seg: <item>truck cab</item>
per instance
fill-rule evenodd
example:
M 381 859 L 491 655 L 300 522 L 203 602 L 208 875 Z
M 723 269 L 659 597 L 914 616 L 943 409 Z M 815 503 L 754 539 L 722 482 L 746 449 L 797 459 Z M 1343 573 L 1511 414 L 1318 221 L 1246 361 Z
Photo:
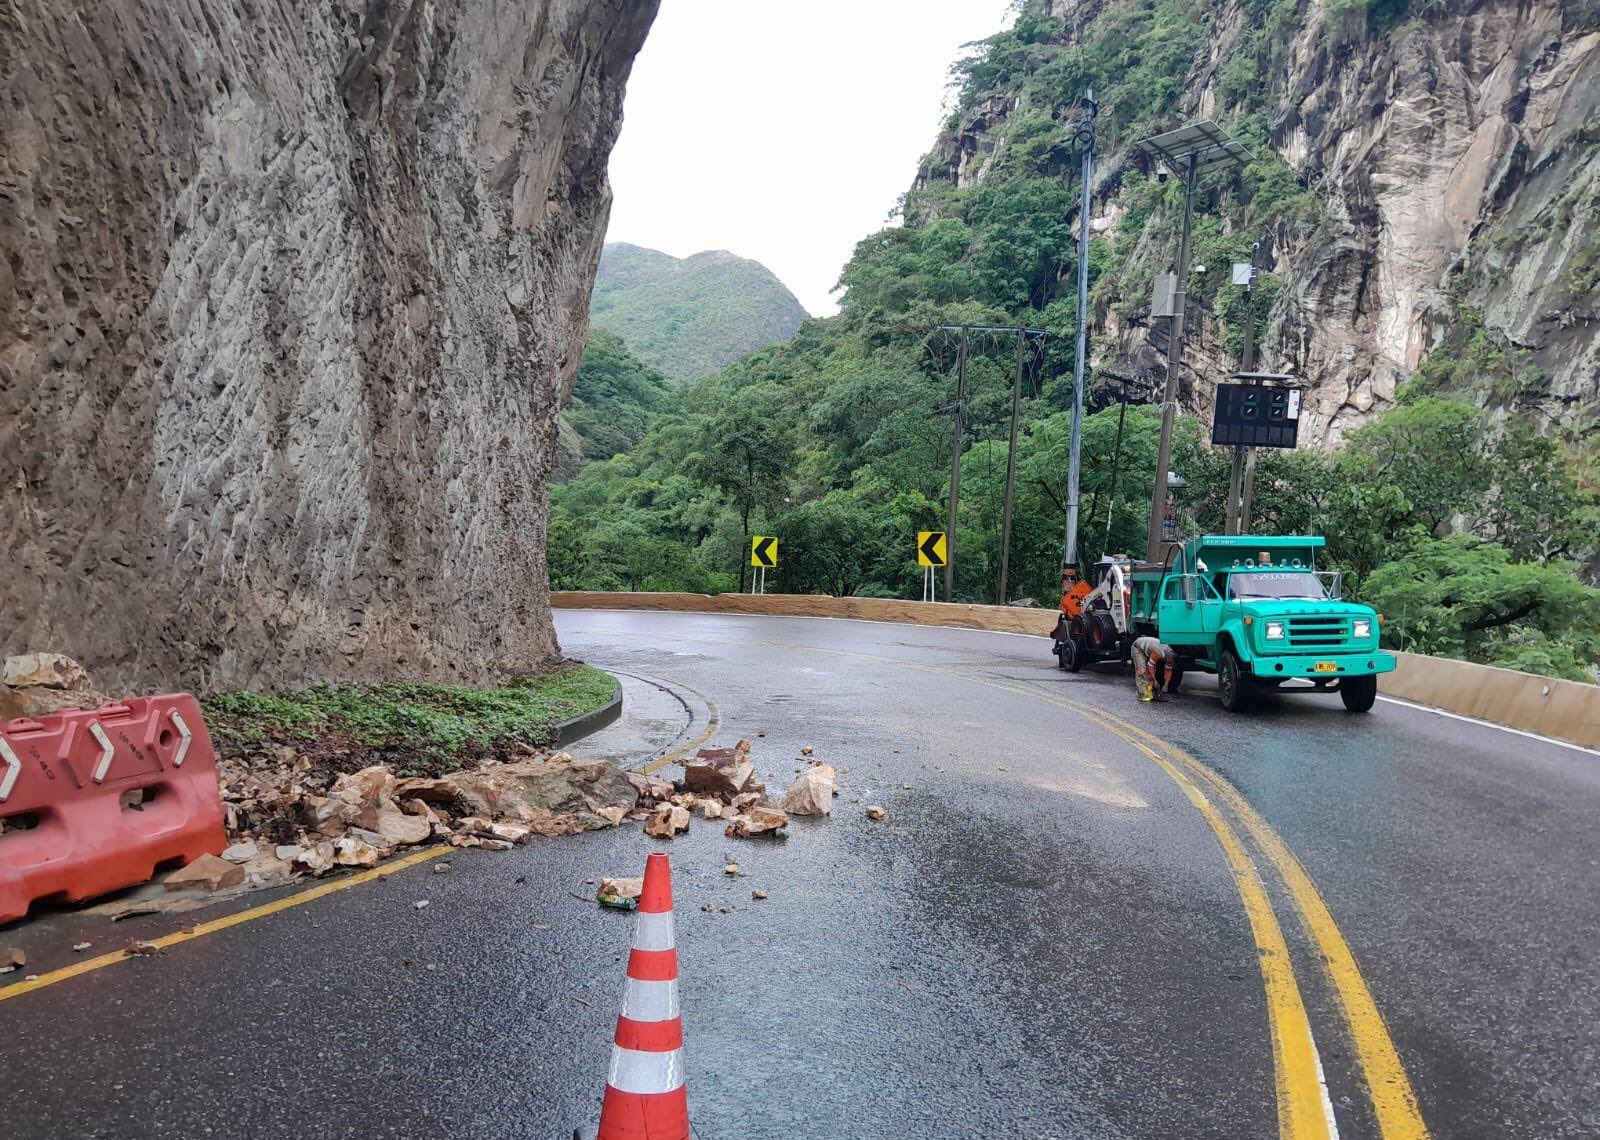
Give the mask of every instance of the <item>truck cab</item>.
M 1202 536 L 1175 547 L 1166 565 L 1143 564 L 1134 570 L 1130 623 L 1138 635 L 1152 634 L 1171 646 L 1186 666 L 1216 673 L 1221 701 L 1231 712 L 1245 709 L 1259 690 L 1298 680 L 1297 690 L 1338 693 L 1347 709 L 1364 713 L 1375 701 L 1378 674 L 1395 669 L 1396 659 L 1379 648 L 1379 617 L 1371 607 L 1343 601 L 1338 572 L 1319 570 L 1315 562 L 1326 541 L 1321 536 Z

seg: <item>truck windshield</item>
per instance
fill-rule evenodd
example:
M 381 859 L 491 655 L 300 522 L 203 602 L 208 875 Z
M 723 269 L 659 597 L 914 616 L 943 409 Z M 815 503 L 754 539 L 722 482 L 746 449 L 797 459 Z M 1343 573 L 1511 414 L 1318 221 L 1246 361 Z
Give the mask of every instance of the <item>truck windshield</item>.
M 1235 572 L 1229 576 L 1228 597 L 1235 599 L 1324 599 L 1328 596 L 1323 585 L 1312 572 L 1261 572 Z

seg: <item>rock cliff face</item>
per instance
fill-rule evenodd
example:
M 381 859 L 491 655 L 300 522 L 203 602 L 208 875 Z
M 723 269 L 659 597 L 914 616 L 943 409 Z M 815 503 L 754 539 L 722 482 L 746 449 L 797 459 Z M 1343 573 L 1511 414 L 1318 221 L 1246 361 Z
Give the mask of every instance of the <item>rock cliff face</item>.
M 1507 359 L 1504 377 L 1472 393 L 1495 411 L 1529 412 L 1550 429 L 1581 438 L 1600 422 L 1600 70 L 1600 31 L 1593 6 L 1547 0 L 1441 0 L 1380 31 L 1369 27 L 1364 6 L 1304 0 L 1286 59 L 1263 99 L 1270 111 L 1271 145 L 1319 199 L 1323 217 L 1311 233 L 1281 228 L 1263 235 L 1267 265 L 1284 281 L 1261 347 L 1260 367 L 1293 372 L 1314 386 L 1303 427 L 1313 441 L 1332 442 L 1386 403 L 1435 348 L 1460 344 L 1480 327 Z M 1004 124 L 1022 107 L 1004 91 L 977 100 L 939 142 L 923 169 L 964 185 L 981 180 L 1002 154 Z M 1201 117 L 1229 118 L 1218 96 L 1220 75 L 1253 17 L 1235 0 L 1205 3 L 1210 23 L 1170 125 Z M 1159 371 L 1165 332 L 1100 309 L 1096 360 L 1122 373 Z M 1187 406 L 1205 412 L 1210 382 L 1236 366 L 1221 347 L 1214 321 L 1203 314 L 1191 327 L 1184 391 Z M 1119 183 L 1131 155 L 1122 148 L 1101 156 L 1096 230 L 1111 231 L 1120 217 Z M 1074 42 L 1114 0 L 1051 0 L 1047 11 L 1064 21 L 1062 36 Z
M 0 653 L 53 647 L 78 657 L 108 685 L 259 686 L 398 675 L 471 680 L 544 666 L 560 655 L 549 616 L 545 568 L 546 483 L 558 418 L 586 336 L 588 296 L 611 204 L 606 171 L 629 69 L 657 8 L 656 0 L 345 0 L 268 5 L 250 0 L 18 0 L 0 8 L 0 576 Z

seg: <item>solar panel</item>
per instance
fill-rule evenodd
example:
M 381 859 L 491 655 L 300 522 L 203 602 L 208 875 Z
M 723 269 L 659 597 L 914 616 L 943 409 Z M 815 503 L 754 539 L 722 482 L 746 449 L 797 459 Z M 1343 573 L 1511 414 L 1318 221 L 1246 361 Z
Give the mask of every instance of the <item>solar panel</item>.
M 1229 136 L 1215 122 L 1201 121 L 1142 140 L 1136 145 L 1144 152 L 1164 160 L 1175 174 L 1186 174 L 1190 168 L 1190 156 L 1194 155 L 1194 172 L 1200 174 L 1247 163 L 1252 156 L 1248 149 Z

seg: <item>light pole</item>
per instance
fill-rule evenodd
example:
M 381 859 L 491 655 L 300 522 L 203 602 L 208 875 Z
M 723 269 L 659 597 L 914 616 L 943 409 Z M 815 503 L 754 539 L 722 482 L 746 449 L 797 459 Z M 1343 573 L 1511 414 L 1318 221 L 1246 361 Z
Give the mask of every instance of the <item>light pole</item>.
M 1253 373 L 1254 353 L 1254 283 L 1259 242 L 1252 245 L 1249 264 L 1234 264 L 1234 285 L 1243 285 L 1245 300 L 1245 320 L 1239 370 L 1241 374 Z M 1248 515 L 1243 509 L 1243 486 L 1247 452 L 1253 453 L 1253 449 L 1235 445 L 1233 452 L 1226 513 L 1226 534 L 1238 535 L 1249 529 Z
M 1086 94 L 1084 116 L 1078 131 L 1078 138 L 1082 151 L 1080 225 L 1078 249 L 1078 279 L 1076 349 L 1074 365 L 1074 394 L 1069 453 L 1069 479 L 1066 530 L 1064 541 L 1063 568 L 1076 574 L 1080 491 L 1080 470 L 1085 368 L 1088 342 L 1088 266 L 1092 196 L 1091 184 L 1095 119 L 1097 108 L 1091 87 Z
M 1168 492 L 1166 476 L 1170 466 L 1172 433 L 1177 399 L 1177 370 L 1182 351 L 1196 183 L 1200 175 L 1244 164 L 1250 157 L 1249 151 L 1212 122 L 1204 121 L 1148 138 L 1137 144 L 1141 150 L 1184 178 L 1185 206 L 1172 301 L 1161 426 L 1151 514 L 1147 534 L 1146 561 L 1161 561 L 1162 535 Z

